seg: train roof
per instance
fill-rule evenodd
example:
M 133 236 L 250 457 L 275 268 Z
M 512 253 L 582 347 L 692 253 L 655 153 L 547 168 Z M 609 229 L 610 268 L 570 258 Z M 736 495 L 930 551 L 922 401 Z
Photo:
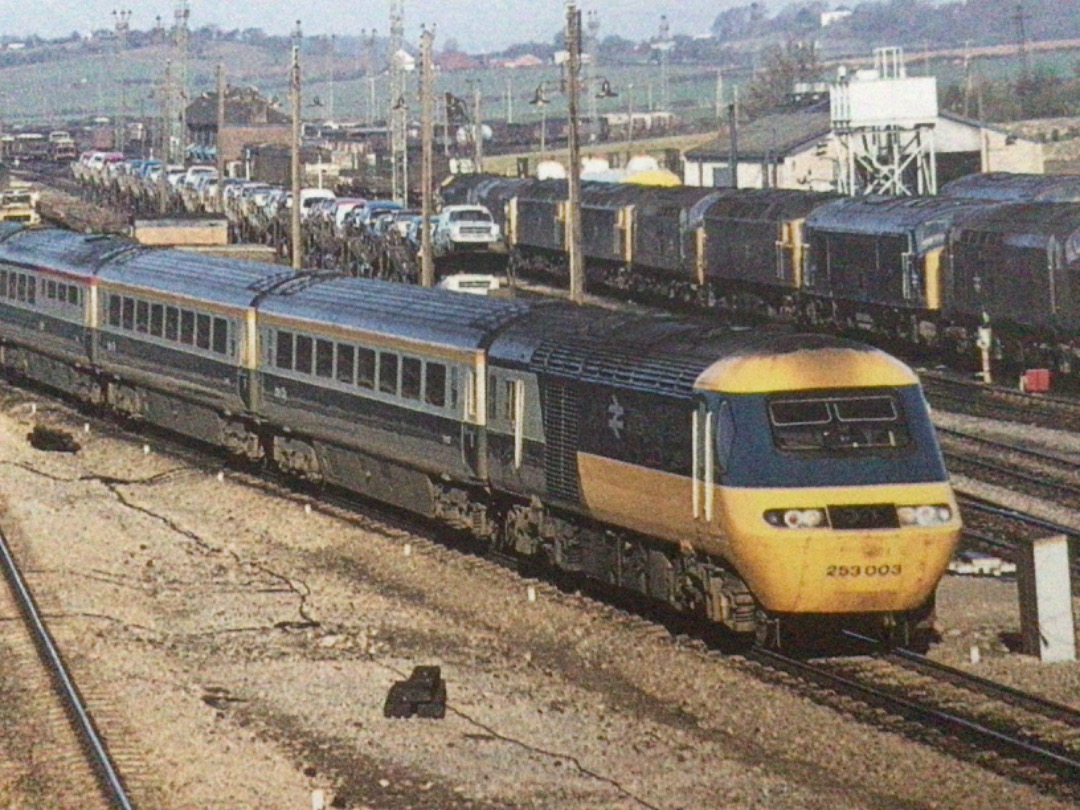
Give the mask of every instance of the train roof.
M 410 285 L 350 277 L 308 274 L 290 283 L 277 285 L 269 289 L 258 305 L 260 313 L 328 325 L 342 329 L 353 329 L 462 349 L 483 348 L 500 327 L 530 310 L 530 305 L 522 302 L 484 297 L 437 289 L 425 289 Z
M 281 267 L 252 261 L 226 260 L 173 249 L 138 248 L 106 258 L 101 265 L 98 275 L 104 281 L 150 290 L 160 294 L 173 295 L 220 305 L 245 308 L 251 306 L 263 285 L 291 274 L 283 272 Z
M 725 193 L 719 194 L 703 213 L 704 220 L 734 219 L 739 220 L 775 220 L 804 217 L 824 203 L 837 198 L 836 193 L 822 192 L 811 192 L 788 189 L 729 189 Z
M 19 226 L 11 229 L 5 228 L 0 233 L 0 261 L 49 269 L 89 280 L 96 275 L 101 264 L 119 255 L 140 249 L 136 244 L 122 237 L 98 235 L 88 235 L 60 229 L 36 229 Z
M 635 204 L 642 195 L 641 187 L 629 184 L 598 182 L 588 182 L 582 184 L 582 206 L 586 208 L 616 209 Z
M 965 199 L 930 196 L 910 197 L 865 196 L 861 197 L 835 199 L 816 208 L 806 217 L 806 229 L 849 234 L 880 235 L 894 235 L 913 234 L 921 250 L 942 245 L 950 227 L 987 209 L 985 203 Z
M 899 361 L 881 351 L 848 340 L 822 335 L 797 334 L 786 328 L 739 329 L 696 320 L 640 315 L 586 307 L 555 306 L 528 312 L 501 332 L 488 350 L 491 362 L 575 381 L 597 383 L 681 398 L 691 398 L 697 389 L 740 393 L 864 385 L 909 385 L 917 382 L 913 373 Z M 808 363 L 808 352 L 828 352 L 828 362 Z
M 1039 246 L 1051 239 L 1061 242 L 1070 243 L 1080 236 L 1080 207 L 1072 203 L 1041 202 L 1037 203 L 1005 203 L 984 207 L 973 216 L 958 224 L 958 232 L 962 235 L 966 230 L 1001 234 L 1020 246 Z
M 524 188 L 537 181 L 531 178 L 512 178 L 503 176 L 483 174 L 479 175 L 457 175 L 441 189 L 441 195 L 445 204 L 483 204 L 488 200 L 494 198 L 505 198 L 513 195 L 516 190 Z
M 1070 175 L 1052 175 L 993 172 L 968 175 L 949 182 L 942 187 L 940 194 L 989 201 L 1012 202 L 1080 202 L 1080 176 Z

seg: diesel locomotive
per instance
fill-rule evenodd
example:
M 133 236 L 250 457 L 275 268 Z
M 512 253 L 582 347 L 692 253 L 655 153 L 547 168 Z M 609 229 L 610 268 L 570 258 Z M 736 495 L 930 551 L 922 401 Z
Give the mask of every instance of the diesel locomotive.
M 737 632 L 768 635 L 803 618 L 855 620 L 902 633 L 930 615 L 935 590 L 960 535 L 959 515 L 917 378 L 900 360 L 856 342 L 776 328 L 741 330 L 672 317 L 646 316 L 563 304 L 498 300 L 325 273 L 293 273 L 265 265 L 142 247 L 121 238 L 5 226 L 0 227 L 0 365 L 5 371 L 308 479 L 342 487 L 471 532 L 495 550 L 585 575 L 711 619 Z
M 1071 373 L 1080 354 L 1080 211 L 1074 204 L 1077 183 L 991 174 L 953 182 L 940 197 L 839 197 L 833 194 L 779 189 L 753 190 L 654 187 L 586 182 L 581 186 L 582 244 L 589 283 L 637 296 L 762 320 L 794 321 L 810 328 L 868 335 L 973 359 L 981 326 L 993 323 L 997 361 L 1020 368 L 1040 365 Z M 466 176 L 451 179 L 440 192 L 447 202 L 485 204 L 500 221 L 510 249 L 512 273 L 566 275 L 566 181 Z

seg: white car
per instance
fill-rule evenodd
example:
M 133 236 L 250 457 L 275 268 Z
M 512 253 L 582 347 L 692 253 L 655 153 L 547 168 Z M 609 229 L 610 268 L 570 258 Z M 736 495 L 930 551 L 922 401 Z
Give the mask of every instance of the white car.
M 445 277 L 437 284 L 438 288 L 464 293 L 479 295 L 488 295 L 503 286 L 503 281 L 497 275 L 461 273 Z
M 1016 574 L 1016 564 L 990 554 L 972 551 L 961 551 L 956 554 L 949 564 L 947 570 L 952 574 L 975 576 L 991 576 L 998 577 Z
M 457 252 L 490 250 L 501 242 L 501 231 L 488 209 L 482 206 L 470 205 L 445 206 L 435 219 L 433 238 L 435 252 L 440 255 Z

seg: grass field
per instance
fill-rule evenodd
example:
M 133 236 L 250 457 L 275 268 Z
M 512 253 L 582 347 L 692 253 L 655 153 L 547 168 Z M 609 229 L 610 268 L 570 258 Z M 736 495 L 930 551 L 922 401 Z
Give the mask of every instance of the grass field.
M 128 117 L 149 117 L 161 115 L 161 90 L 167 62 L 175 56 L 171 48 L 157 46 L 130 50 L 120 55 L 111 49 L 97 52 L 53 50 L 49 61 L 0 68 L 0 119 L 5 127 L 20 125 L 41 127 L 99 116 L 114 117 L 123 110 Z M 389 101 L 389 76 L 363 77 L 355 58 L 341 55 L 332 64 L 324 55 L 303 58 L 305 120 L 330 119 L 332 99 L 334 120 L 366 122 L 385 117 Z M 558 91 L 559 71 L 553 67 L 512 70 L 489 69 L 438 74 L 435 93 L 449 92 L 470 99 L 473 85 L 478 81 L 483 95 L 482 118 L 531 122 L 541 117 L 540 109 L 528 104 L 541 84 L 547 89 L 549 118 L 566 116 L 565 98 Z M 229 83 L 256 86 L 266 97 L 276 97 L 287 107 L 287 56 L 276 61 L 268 50 L 241 43 L 219 43 L 193 51 L 187 68 L 189 98 L 214 89 L 216 65 L 223 62 Z M 594 101 L 597 114 L 663 109 L 664 83 L 659 65 L 598 66 L 594 79 L 607 78 L 618 97 Z M 685 119 L 706 126 L 717 123 L 717 70 L 710 66 L 670 66 L 666 84 L 672 110 Z M 976 59 L 974 69 L 983 77 L 995 79 L 1015 77 L 1020 70 L 1017 57 Z M 1080 51 L 1032 53 L 1032 64 L 1072 76 Z M 929 68 L 945 84 L 962 81 L 964 66 L 959 59 L 934 59 Z M 738 90 L 744 97 L 748 75 L 724 75 L 721 102 L 726 104 Z M 407 99 L 415 110 L 418 78 L 415 73 L 408 76 Z M 926 68 L 920 61 L 909 65 L 911 75 L 921 75 Z M 592 104 L 586 96 L 581 103 L 582 116 L 588 116 Z M 311 106 L 317 96 L 321 105 Z

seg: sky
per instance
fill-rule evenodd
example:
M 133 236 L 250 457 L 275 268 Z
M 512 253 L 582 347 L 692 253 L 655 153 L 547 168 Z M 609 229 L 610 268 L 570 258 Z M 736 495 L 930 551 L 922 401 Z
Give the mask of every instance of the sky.
M 466 51 L 498 50 L 516 42 L 531 40 L 549 42 L 565 23 L 564 0 L 405 0 L 405 38 L 415 41 L 422 24 L 436 24 L 436 47 L 452 37 Z M 383 33 L 389 28 L 389 0 L 306 0 L 302 2 L 278 0 L 225 1 L 189 0 L 191 28 L 215 23 L 225 29 L 257 27 L 271 34 L 288 34 L 299 17 L 304 33 L 350 35 L 372 27 Z M 176 0 L 7 0 L 0 0 L 0 34 L 22 37 L 32 33 L 47 38 L 114 26 L 113 10 L 131 10 L 131 27 L 145 30 L 153 27 L 158 14 L 171 26 Z M 717 13 L 726 8 L 748 4 L 751 0 L 578 0 L 582 11 L 596 11 L 601 24 L 600 37 L 616 34 L 635 40 L 645 39 L 658 32 L 661 15 L 666 14 L 673 34 L 706 34 Z

